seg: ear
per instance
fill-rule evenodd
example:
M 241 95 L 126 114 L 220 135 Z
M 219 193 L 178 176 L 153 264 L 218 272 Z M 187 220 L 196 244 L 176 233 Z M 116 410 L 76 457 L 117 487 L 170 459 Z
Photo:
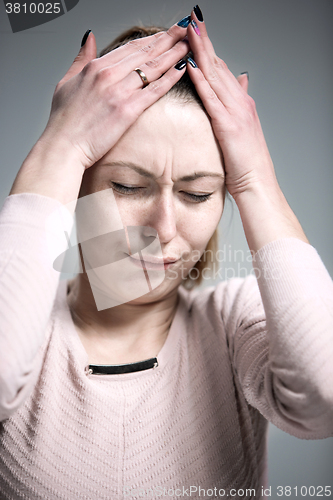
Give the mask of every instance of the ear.
M 237 77 L 237 80 L 245 92 L 248 93 L 249 75 L 249 73 L 247 72 L 245 72 L 243 73 Z
M 89 62 L 97 57 L 97 51 L 96 40 L 94 34 L 90 32 L 84 44 L 81 48 L 73 63 L 65 75 L 59 83 L 63 84 L 71 78 L 82 71 L 82 70 Z

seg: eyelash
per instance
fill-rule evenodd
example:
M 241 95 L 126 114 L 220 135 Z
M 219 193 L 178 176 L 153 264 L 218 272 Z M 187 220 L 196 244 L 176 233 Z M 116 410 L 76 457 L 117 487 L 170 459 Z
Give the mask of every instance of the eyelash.
M 118 183 L 112 182 L 112 184 L 115 190 L 123 194 L 132 194 L 137 193 L 144 188 L 132 187 L 126 186 Z M 199 203 L 207 201 L 211 196 L 214 193 L 210 193 L 202 195 L 198 195 L 190 193 L 187 193 L 183 191 L 184 194 L 191 198 L 194 202 Z

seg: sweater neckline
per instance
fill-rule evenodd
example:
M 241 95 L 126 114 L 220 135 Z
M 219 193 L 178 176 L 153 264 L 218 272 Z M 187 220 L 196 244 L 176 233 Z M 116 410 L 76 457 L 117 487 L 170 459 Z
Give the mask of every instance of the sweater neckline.
M 151 369 L 128 373 L 114 374 L 108 374 L 102 375 L 89 373 L 89 361 L 88 354 L 85 349 L 80 338 L 73 321 L 67 299 L 68 280 L 64 280 L 59 282 L 59 298 L 62 311 L 63 320 L 66 326 L 65 334 L 70 342 L 73 353 L 79 364 L 81 369 L 92 378 L 115 380 L 116 379 L 130 379 L 137 378 L 160 372 L 165 368 L 169 361 L 173 359 L 178 346 L 180 333 L 186 329 L 187 323 L 186 318 L 188 311 L 188 302 L 187 298 L 188 292 L 180 286 L 178 289 L 178 301 L 175 314 L 165 341 L 161 349 L 156 355 L 158 365 Z M 138 362 L 145 360 L 137 360 Z

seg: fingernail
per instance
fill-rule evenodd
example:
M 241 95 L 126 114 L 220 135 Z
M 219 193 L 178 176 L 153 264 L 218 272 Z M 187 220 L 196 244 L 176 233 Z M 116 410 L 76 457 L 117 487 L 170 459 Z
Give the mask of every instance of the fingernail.
M 241 75 L 246 74 L 248 79 L 249 82 L 249 72 L 247 71 L 243 72 L 242 71 Z
M 193 19 L 191 22 L 191 24 L 196 34 L 200 36 L 200 31 L 197 24 Z
M 188 57 L 187 60 L 189 63 L 193 68 L 197 68 L 198 67 L 194 60 L 190 57 Z
M 201 10 L 199 6 L 200 5 L 195 5 L 193 9 L 194 12 L 199 22 L 203 22 L 204 18 L 203 20 L 203 15 Z
M 186 28 L 189 24 L 191 20 L 191 16 L 189 15 L 185 17 L 178 22 L 177 25 L 181 27 Z
M 173 67 L 178 70 L 182 70 L 186 65 L 186 60 L 182 59 Z
M 86 42 L 89 35 L 91 31 L 89 28 L 85 33 L 82 39 L 81 43 L 81 47 L 83 47 Z

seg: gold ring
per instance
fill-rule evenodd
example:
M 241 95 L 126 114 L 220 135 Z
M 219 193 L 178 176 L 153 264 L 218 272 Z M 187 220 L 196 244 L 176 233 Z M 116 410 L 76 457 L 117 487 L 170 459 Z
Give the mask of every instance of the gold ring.
M 145 88 L 149 83 L 147 78 L 144 72 L 139 68 L 135 68 L 134 72 L 135 71 L 136 71 L 140 77 L 143 83 L 143 88 Z

